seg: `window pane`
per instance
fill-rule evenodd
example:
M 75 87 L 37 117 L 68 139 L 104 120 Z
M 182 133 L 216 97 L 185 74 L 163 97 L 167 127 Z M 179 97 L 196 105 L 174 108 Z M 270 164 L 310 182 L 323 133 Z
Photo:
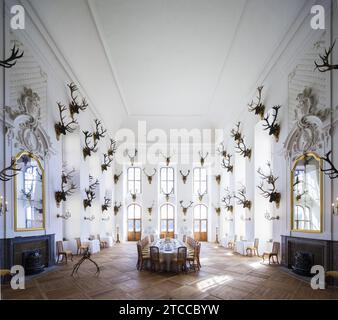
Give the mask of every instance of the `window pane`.
M 166 210 L 167 206 L 165 205 L 161 207 L 161 219 L 166 219 L 167 217 L 167 208 Z
M 161 168 L 160 179 L 163 181 L 167 180 L 166 179 L 166 168 Z
M 200 179 L 203 181 L 206 181 L 207 179 L 207 173 L 206 169 L 201 169 L 201 175 Z
M 200 184 L 200 190 L 201 194 L 205 193 L 207 190 L 207 185 L 206 181 L 202 181 Z
M 173 232 L 174 230 L 174 220 L 168 220 L 168 232 Z
M 141 180 L 141 169 L 139 168 L 135 168 L 135 180 Z
M 128 207 L 128 219 L 134 219 L 134 205 L 132 205 Z
M 167 227 L 166 220 L 161 220 L 161 232 L 166 232 L 167 230 L 166 225 Z
M 128 232 L 133 232 L 134 230 L 134 220 L 128 220 Z
M 173 189 L 174 185 L 172 181 L 169 181 L 167 185 L 167 193 L 168 193 L 172 191 L 173 193 Z
M 135 219 L 140 219 L 141 217 L 141 207 L 137 205 L 136 207 L 135 205 Z
M 199 232 L 200 230 L 200 221 L 198 220 L 199 221 L 194 221 L 194 232 Z
M 201 232 L 206 232 L 207 230 L 207 221 L 205 220 L 201 220 Z
M 140 181 L 136 181 L 135 184 L 135 191 L 133 192 L 137 193 L 140 193 L 141 189 L 141 182 Z
M 201 219 L 207 219 L 207 207 L 202 205 L 201 205 L 201 212 L 200 210 L 201 214 Z
M 134 180 L 134 168 L 129 168 L 128 171 L 128 180 Z
M 195 168 L 194 171 L 194 181 L 199 181 L 200 179 L 200 172 L 199 168 Z
M 174 178 L 174 170 L 172 168 L 168 168 L 167 178 L 168 180 L 172 180 L 173 182 Z
M 199 205 L 195 207 L 194 210 L 194 219 L 200 219 L 200 206 Z
M 199 184 L 198 183 L 194 183 L 194 191 L 193 189 L 194 194 L 198 194 L 199 190 Z
M 168 206 L 168 219 L 173 219 L 174 217 L 174 210 L 173 206 L 169 205 Z
M 141 220 L 135 220 L 135 232 L 140 232 L 141 230 Z
M 128 194 L 130 192 L 134 193 L 134 185 L 133 181 L 128 181 L 128 188 L 127 186 L 128 190 Z

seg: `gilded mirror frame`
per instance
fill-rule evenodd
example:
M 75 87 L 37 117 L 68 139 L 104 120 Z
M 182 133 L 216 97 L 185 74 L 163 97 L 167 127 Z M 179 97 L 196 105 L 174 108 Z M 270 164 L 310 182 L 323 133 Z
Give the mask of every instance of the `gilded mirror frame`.
M 18 220 L 17 196 L 17 176 L 14 176 L 14 231 L 17 232 L 41 231 L 45 230 L 46 226 L 46 210 L 45 183 L 45 172 L 43 167 L 39 158 L 30 152 L 26 151 L 21 151 L 23 152 L 18 153 L 15 158 L 15 166 L 16 168 L 17 162 L 21 157 L 25 155 L 36 161 L 38 166 L 41 171 L 42 175 L 42 206 L 43 210 L 42 217 L 42 227 L 36 228 L 18 228 L 17 222 Z
M 291 215 L 291 232 L 312 233 L 322 233 L 323 231 L 323 173 L 321 170 L 323 163 L 323 161 L 319 155 L 313 152 L 308 152 L 296 158 L 296 159 L 293 164 L 290 175 L 290 193 Z M 318 162 L 319 168 L 318 167 L 319 173 L 320 196 L 320 229 L 318 230 L 294 229 L 294 190 L 293 186 L 294 176 L 294 171 L 297 165 L 300 161 L 305 159 L 307 157 L 312 157 Z

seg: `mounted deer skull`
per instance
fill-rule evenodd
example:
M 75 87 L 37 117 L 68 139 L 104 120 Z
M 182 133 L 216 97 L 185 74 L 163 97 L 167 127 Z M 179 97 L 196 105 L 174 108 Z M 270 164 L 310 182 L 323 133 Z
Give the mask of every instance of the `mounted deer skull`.
M 221 207 L 218 207 L 214 206 L 215 211 L 218 216 L 220 216 L 221 212 Z
M 199 201 L 202 202 L 203 200 L 204 195 L 208 194 L 207 193 L 207 191 L 204 191 L 204 193 L 201 193 L 199 189 L 197 192 L 197 193 Z
M 200 161 L 201 166 L 203 167 L 206 159 L 207 158 L 209 153 L 207 152 L 205 156 L 204 157 L 201 151 L 199 151 Z
M 233 208 L 232 201 L 233 196 L 227 187 L 226 190 L 225 188 L 226 193 L 225 197 L 222 198 L 222 202 L 224 203 L 225 207 L 227 210 L 228 211 L 232 213 L 233 212 Z
M 110 167 L 113 160 L 114 159 L 107 154 L 102 155 L 104 156 L 104 161 L 102 165 L 101 166 L 101 170 L 102 172 L 107 171 L 108 168 Z
M 68 133 L 66 132 L 71 133 L 75 131 L 75 128 L 71 126 L 73 125 L 77 125 L 78 123 L 73 117 L 72 120 L 67 123 L 65 121 L 66 116 L 62 114 L 67 110 L 67 107 L 62 105 L 61 103 L 57 103 L 58 105 L 59 112 L 60 116 L 60 121 L 54 125 L 57 140 L 59 141 L 61 135 L 65 135 Z
M 321 159 L 327 163 L 330 167 L 327 169 L 325 169 L 321 168 L 321 171 L 325 173 L 324 174 L 328 175 L 330 179 L 334 179 L 338 178 L 338 171 L 335 167 L 332 161 L 331 159 L 330 161 L 330 155 L 332 152 L 332 150 L 325 155 L 325 157 L 321 157 Z
M 5 182 L 11 180 L 14 176 L 18 175 L 21 170 L 21 168 L 16 168 L 16 163 L 15 159 L 12 159 L 11 162 L 10 166 L 7 167 L 0 171 L 0 181 L 4 181 Z
M 263 90 L 264 86 L 259 86 L 257 89 L 258 93 L 257 100 L 257 102 L 252 101 L 249 105 L 248 103 L 248 108 L 250 112 L 254 112 L 255 114 L 260 116 L 261 120 L 263 120 L 265 109 L 265 107 L 263 103 L 262 102 L 262 88 Z
M 280 124 L 278 123 L 276 123 L 278 114 L 278 112 L 281 107 L 282 106 L 278 105 L 272 108 L 274 112 L 272 116 L 273 116 L 273 119 L 271 123 L 269 121 L 269 115 L 268 113 L 266 117 L 264 117 L 265 124 L 263 124 L 264 130 L 268 130 L 269 135 L 274 135 L 277 143 L 279 139 L 280 129 Z
M 228 172 L 232 173 L 233 171 L 233 165 L 231 165 L 231 159 L 232 155 L 228 154 L 227 153 L 226 157 L 223 158 L 221 163 L 221 167 L 227 170 L 227 172 Z
M 260 185 L 256 187 L 260 190 L 261 190 L 261 195 L 269 200 L 270 203 L 274 202 L 276 203 L 276 207 L 279 208 L 279 206 L 281 198 L 281 193 L 277 192 L 275 184 L 278 179 L 278 177 L 274 177 L 271 167 L 270 161 L 269 163 L 268 161 L 267 165 L 269 168 L 269 174 L 265 174 L 264 171 L 263 173 L 260 167 L 256 172 L 260 175 L 262 180 Z M 265 190 L 264 187 L 264 181 L 268 184 L 272 186 L 269 190 Z
M 240 131 L 240 126 L 241 122 L 239 122 L 236 124 L 236 128 L 233 128 L 230 133 L 232 138 L 233 138 L 235 142 L 239 141 L 242 137 L 242 135 Z
M 220 185 L 221 181 L 221 175 L 219 174 L 220 175 L 215 175 L 215 179 L 218 185 Z
M 127 155 L 130 161 L 132 167 L 133 166 L 134 166 L 136 156 L 137 156 L 138 151 L 136 148 L 134 151 L 134 155 L 130 155 L 129 152 L 128 148 L 125 152 Z
M 236 148 L 236 152 L 243 156 L 244 158 L 247 157 L 250 161 L 251 157 L 251 153 L 252 153 L 251 149 L 246 146 L 244 141 L 244 137 L 241 137 L 237 142 L 237 146 L 234 148 Z
M 97 180 L 96 179 L 93 183 L 93 178 L 90 174 L 89 179 L 89 188 L 87 189 L 85 189 L 86 197 L 83 201 L 84 208 L 91 207 L 92 203 L 92 202 L 96 197 L 95 190 L 98 185 L 99 185 L 99 181 Z
M 219 147 L 217 149 L 218 154 L 223 157 L 223 158 L 227 156 L 227 152 L 226 150 L 223 142 L 222 141 L 219 145 Z
M 146 172 L 144 168 L 143 171 L 146 176 L 148 180 L 148 183 L 151 184 L 152 182 L 152 180 L 155 175 L 157 171 L 154 167 L 153 172 L 154 173 L 150 175 L 149 176 Z
M 116 141 L 114 139 L 110 139 L 110 146 L 107 152 L 107 153 L 109 157 L 113 157 L 117 150 Z
M 114 174 L 114 179 L 113 177 L 114 181 L 114 184 L 117 184 L 119 180 L 119 179 L 123 172 L 122 173 L 122 170 L 120 174 Z
M 0 60 L 0 66 L 5 68 L 9 68 L 13 67 L 16 63 L 18 59 L 22 58 L 24 54 L 24 50 L 20 55 L 19 52 L 19 48 L 17 49 L 15 45 L 14 45 L 12 49 L 11 48 L 11 53 L 10 57 L 4 60 Z
M 104 204 L 101 206 L 102 212 L 107 211 L 111 206 L 111 199 L 110 199 L 106 197 L 104 197 Z
M 170 195 L 174 193 L 174 189 L 173 187 L 169 193 L 166 193 L 162 188 L 162 192 L 165 196 L 167 203 L 169 201 Z
M 248 208 L 250 211 L 251 207 L 251 201 L 246 199 L 246 189 L 243 185 L 238 191 L 238 196 L 236 195 L 234 195 L 234 199 L 235 197 L 238 201 L 237 204 L 243 206 L 243 208 Z
M 122 203 L 120 202 L 119 206 L 115 200 L 114 208 L 113 209 L 115 216 L 117 215 L 119 211 L 122 206 Z
M 154 206 L 154 202 L 153 200 L 151 207 L 148 207 L 147 210 L 150 216 L 151 214 Z
M 85 160 L 88 155 L 90 157 L 92 154 L 93 153 L 97 152 L 97 147 L 98 141 L 93 139 L 93 143 L 92 147 L 90 144 L 91 144 L 90 140 L 93 136 L 93 133 L 89 133 L 89 131 L 82 131 L 85 137 L 85 146 L 83 149 L 83 155 Z
M 133 201 L 135 202 L 137 198 L 137 194 L 136 193 L 132 193 L 132 191 L 130 191 L 130 194 Z
M 61 202 L 63 201 L 65 202 L 66 201 L 68 196 L 72 195 L 76 189 L 77 188 L 75 184 L 71 182 L 69 187 L 66 190 L 65 188 L 69 183 L 69 181 L 71 181 L 73 177 L 73 172 L 74 174 L 75 170 L 74 168 L 73 170 L 67 173 L 66 171 L 62 172 L 61 181 L 61 191 L 56 191 L 55 194 L 56 206 L 59 207 Z
M 181 173 L 183 183 L 186 184 L 188 176 L 189 176 L 190 172 L 190 170 L 188 170 L 186 174 L 183 173 L 181 169 L 180 171 L 180 175 Z
M 94 120 L 95 124 L 95 128 L 96 127 L 94 132 L 93 133 L 93 138 L 94 142 L 99 141 L 100 139 L 105 137 L 105 133 L 108 131 L 105 129 L 104 129 L 101 123 L 102 122 L 97 119 Z
M 184 215 L 186 215 L 186 214 L 188 210 L 193 204 L 193 203 L 191 200 L 189 205 L 185 207 L 184 205 L 183 207 L 183 200 L 181 200 L 180 203 L 182 210 Z
M 77 97 L 75 94 L 78 90 L 77 86 L 73 83 L 70 83 L 68 86 L 70 90 L 71 101 L 69 105 L 69 109 L 71 117 L 73 120 L 75 114 L 79 114 L 80 111 L 84 111 L 87 109 L 88 105 L 88 104 L 85 98 L 83 98 L 81 103 L 80 105 L 77 101 Z
M 162 153 L 162 151 L 160 151 L 160 153 L 163 157 L 165 159 L 166 165 L 167 166 L 169 166 L 171 159 L 174 154 L 173 152 L 173 155 L 169 155 L 167 156 Z
M 333 49 L 335 45 L 336 39 L 328 50 L 326 48 L 325 50 L 325 54 L 323 55 L 319 55 L 321 62 L 320 64 L 315 61 L 315 69 L 318 69 L 319 72 L 326 72 L 332 70 L 338 69 L 338 64 L 330 64 L 330 56 L 332 53 Z

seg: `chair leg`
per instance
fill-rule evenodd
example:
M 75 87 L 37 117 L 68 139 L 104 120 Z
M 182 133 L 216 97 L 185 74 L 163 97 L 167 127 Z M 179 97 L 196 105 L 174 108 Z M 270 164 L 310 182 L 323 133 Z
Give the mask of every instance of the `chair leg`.
M 60 255 L 58 253 L 57 262 L 58 265 L 59 261 Z
M 65 255 L 66 265 L 68 262 L 68 258 L 66 253 Z

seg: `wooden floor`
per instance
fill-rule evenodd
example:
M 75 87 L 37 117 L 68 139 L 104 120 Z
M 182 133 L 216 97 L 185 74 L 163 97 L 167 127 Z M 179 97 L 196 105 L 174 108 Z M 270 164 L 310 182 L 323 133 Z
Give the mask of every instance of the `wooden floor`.
M 74 278 L 70 276 L 73 264 L 80 258 L 75 258 L 73 262 L 55 267 L 54 270 L 32 277 L 27 281 L 25 290 L 13 290 L 6 285 L 2 287 L 2 299 L 338 299 L 338 288 L 331 288 L 324 290 L 312 290 L 310 285 L 285 271 L 283 267 L 263 265 L 260 258 L 251 258 L 233 254 L 231 251 L 210 243 L 203 243 L 201 251 L 201 271 L 183 274 L 152 273 L 148 271 L 136 271 L 136 243 L 126 243 L 117 245 L 92 256 L 102 269 L 99 277 L 95 276 L 95 267 L 87 261 L 81 266 L 78 277 Z

